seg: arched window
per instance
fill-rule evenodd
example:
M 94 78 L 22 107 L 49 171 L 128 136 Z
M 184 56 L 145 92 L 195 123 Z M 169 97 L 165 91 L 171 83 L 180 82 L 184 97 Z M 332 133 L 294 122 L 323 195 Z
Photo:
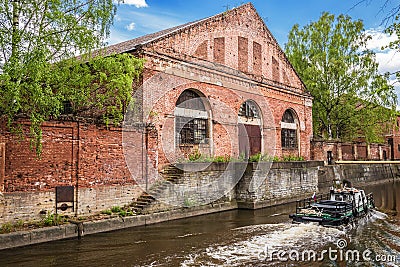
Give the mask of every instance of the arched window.
M 199 110 L 205 111 L 206 110 L 201 98 L 197 93 L 191 90 L 185 90 L 179 97 L 176 103 L 176 106 L 180 108 Z
M 283 115 L 281 123 L 281 144 L 283 149 L 297 149 L 298 145 L 297 136 L 297 124 L 292 110 L 288 109 Z
M 177 145 L 203 144 L 208 143 L 209 134 L 208 119 L 208 115 L 204 104 L 202 99 L 199 94 L 192 90 L 188 89 L 183 92 L 179 97 L 176 103 L 175 116 L 176 141 Z
M 250 118 L 259 118 L 259 112 L 256 103 L 251 100 L 248 100 L 242 104 L 239 110 L 239 114 L 238 115 L 243 117 Z

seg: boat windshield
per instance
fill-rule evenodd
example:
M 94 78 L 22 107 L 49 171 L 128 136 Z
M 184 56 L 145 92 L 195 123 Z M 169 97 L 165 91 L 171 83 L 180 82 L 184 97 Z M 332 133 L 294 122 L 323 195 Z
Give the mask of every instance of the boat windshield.
M 335 199 L 333 200 L 340 201 L 347 201 L 349 200 L 349 196 L 345 195 L 335 195 Z

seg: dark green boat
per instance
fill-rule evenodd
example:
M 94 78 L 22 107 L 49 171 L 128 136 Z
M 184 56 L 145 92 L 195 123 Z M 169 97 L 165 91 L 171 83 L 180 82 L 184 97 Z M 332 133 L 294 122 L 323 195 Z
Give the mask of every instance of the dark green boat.
M 300 223 L 315 222 L 325 226 L 336 226 L 345 225 L 369 214 L 374 207 L 374 202 L 372 194 L 366 195 L 364 190 L 344 187 L 340 189 L 331 189 L 329 194 L 319 196 L 297 201 L 296 206 L 296 213 L 288 216 L 292 218 L 294 223 Z

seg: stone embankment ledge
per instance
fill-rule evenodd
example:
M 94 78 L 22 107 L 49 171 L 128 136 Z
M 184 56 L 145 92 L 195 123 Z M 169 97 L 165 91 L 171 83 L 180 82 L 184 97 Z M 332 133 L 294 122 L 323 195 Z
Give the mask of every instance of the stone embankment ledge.
M 315 192 L 328 192 L 334 180 L 348 181 L 357 186 L 364 186 L 391 181 L 400 181 L 400 164 L 392 161 L 388 162 L 356 161 L 358 162 L 338 162 L 334 165 L 324 166 L 323 162 L 286 162 L 270 163 L 246 164 L 246 170 L 235 187 L 226 197 L 233 201 L 164 211 L 165 207 L 156 207 L 153 213 L 128 217 L 119 217 L 95 221 L 78 221 L 55 227 L 50 227 L 7 234 L 0 234 L 0 249 L 4 249 L 51 241 L 69 238 L 77 238 L 86 235 L 145 225 L 218 212 L 235 209 L 255 209 L 285 204 L 311 195 Z M 183 179 L 205 183 L 204 177 L 219 177 L 221 172 L 225 173 L 226 164 L 215 164 L 203 171 L 184 173 Z M 233 167 L 228 173 L 232 179 L 235 178 L 235 170 Z M 257 187 L 253 181 L 263 181 Z M 216 193 L 219 188 L 214 188 Z
M 85 221 L 57 226 L 43 228 L 26 231 L 21 231 L 5 234 L 0 234 L 0 250 L 24 246 L 70 238 L 78 238 L 87 235 L 133 227 L 138 226 L 144 226 L 162 222 L 202 215 L 237 209 L 237 203 L 233 201 L 234 202 L 228 202 L 216 204 L 211 204 L 198 207 L 183 208 L 179 209 L 155 213 L 151 214 L 112 218 L 95 221 Z

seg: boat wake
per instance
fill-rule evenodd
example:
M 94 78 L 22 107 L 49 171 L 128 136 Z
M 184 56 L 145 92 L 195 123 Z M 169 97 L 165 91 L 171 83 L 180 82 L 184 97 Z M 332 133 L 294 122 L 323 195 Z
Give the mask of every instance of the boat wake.
M 233 229 L 232 231 L 235 238 L 235 242 L 227 244 L 214 245 L 207 248 L 203 251 L 198 251 L 187 256 L 181 266 L 237 266 L 254 265 L 255 263 L 262 264 L 266 257 L 267 252 L 283 250 L 286 251 L 294 250 L 313 249 L 317 250 L 322 246 L 335 243 L 341 237 L 346 233 L 335 228 L 328 228 L 313 224 L 267 224 L 263 225 L 250 226 Z M 271 261 L 264 264 L 271 266 Z

